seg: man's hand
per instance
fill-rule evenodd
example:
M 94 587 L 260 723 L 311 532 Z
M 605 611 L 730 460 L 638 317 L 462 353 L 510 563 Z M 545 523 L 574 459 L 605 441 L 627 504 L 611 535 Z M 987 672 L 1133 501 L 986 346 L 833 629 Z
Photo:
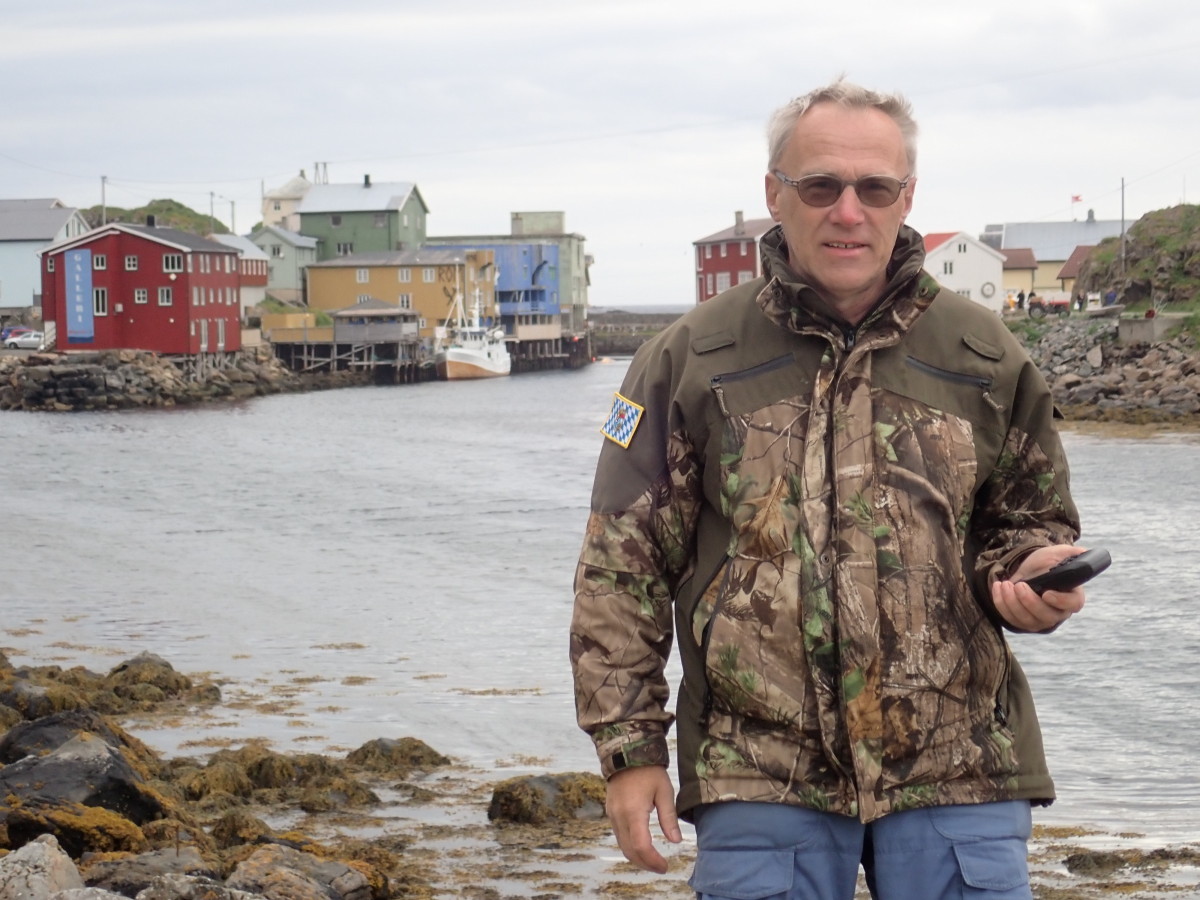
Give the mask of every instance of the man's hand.
M 624 855 L 629 861 L 642 868 L 664 874 L 668 867 L 666 859 L 654 848 L 649 827 L 650 813 L 656 809 L 660 828 L 667 840 L 678 844 L 682 839 L 674 803 L 674 789 L 666 769 L 656 765 L 631 767 L 615 774 L 608 780 L 606 810 L 613 832 Z
M 1085 602 L 1085 593 L 1082 586 L 1066 591 L 1047 591 L 1040 596 L 1019 579 L 1031 578 L 1044 572 L 1064 559 L 1084 552 L 1084 548 L 1067 545 L 1057 545 L 1037 549 L 1028 555 L 1011 575 L 1011 581 L 997 581 L 992 587 L 992 597 L 996 610 L 1008 624 L 1019 630 L 1031 632 L 1042 632 L 1052 630 L 1082 608 Z

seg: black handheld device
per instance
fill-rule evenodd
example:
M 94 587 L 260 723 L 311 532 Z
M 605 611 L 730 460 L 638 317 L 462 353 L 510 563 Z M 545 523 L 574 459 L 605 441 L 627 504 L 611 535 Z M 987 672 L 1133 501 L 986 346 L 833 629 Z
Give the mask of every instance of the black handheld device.
M 1110 554 L 1105 549 L 1094 548 L 1063 560 L 1044 573 L 1026 580 L 1027 584 L 1039 595 L 1049 590 L 1060 591 L 1070 590 L 1086 582 L 1109 567 L 1111 560 Z

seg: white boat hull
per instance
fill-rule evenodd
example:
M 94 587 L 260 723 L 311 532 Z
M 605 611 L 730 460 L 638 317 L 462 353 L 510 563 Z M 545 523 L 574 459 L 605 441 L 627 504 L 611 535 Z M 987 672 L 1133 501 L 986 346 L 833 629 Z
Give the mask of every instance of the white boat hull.
M 448 380 L 462 380 L 508 376 L 511 372 L 511 357 L 502 343 L 498 348 L 493 348 L 488 351 L 477 350 L 460 347 L 450 347 L 438 352 L 435 358 L 435 366 L 439 379 Z

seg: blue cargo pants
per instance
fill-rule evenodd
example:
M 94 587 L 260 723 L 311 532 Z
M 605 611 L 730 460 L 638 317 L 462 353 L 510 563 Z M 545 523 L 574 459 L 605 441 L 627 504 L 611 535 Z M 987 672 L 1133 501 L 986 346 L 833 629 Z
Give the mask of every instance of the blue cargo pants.
M 772 803 L 726 802 L 702 806 L 696 811 L 697 861 L 689 883 L 700 900 L 852 900 L 860 864 L 873 898 L 887 900 L 1031 900 L 1026 848 L 1031 831 L 1031 811 L 1028 801 L 1005 802 L 925 808 L 894 813 L 865 825 L 850 817 Z

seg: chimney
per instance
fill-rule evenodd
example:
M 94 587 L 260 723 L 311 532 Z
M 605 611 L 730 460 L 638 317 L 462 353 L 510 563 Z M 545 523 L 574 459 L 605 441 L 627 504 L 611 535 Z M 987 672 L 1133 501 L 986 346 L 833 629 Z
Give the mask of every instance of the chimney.
M 1094 209 L 1089 209 L 1087 216 L 1087 222 L 1092 223 L 1096 221 L 1095 217 L 1095 213 Z
M 743 211 L 735 211 L 735 223 L 734 234 L 739 236 L 745 234 L 744 220 Z
M 151 228 L 156 228 L 156 217 L 152 214 L 148 214 L 146 217 L 146 227 Z
M 371 186 L 370 175 L 365 173 L 364 177 L 363 188 L 370 188 Z

